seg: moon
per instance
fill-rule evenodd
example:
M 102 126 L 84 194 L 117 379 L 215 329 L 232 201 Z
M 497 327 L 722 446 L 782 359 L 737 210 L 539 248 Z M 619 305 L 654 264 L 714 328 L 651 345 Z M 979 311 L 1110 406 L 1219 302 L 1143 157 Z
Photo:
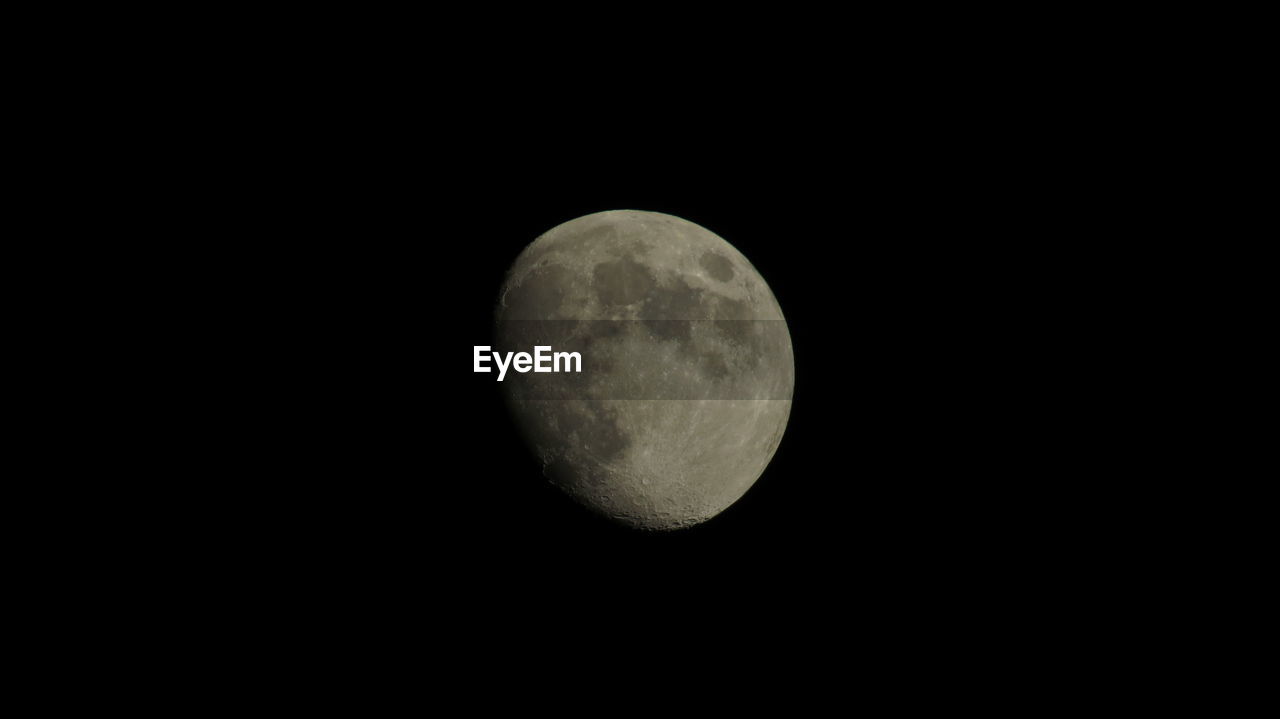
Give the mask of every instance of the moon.
M 646 530 L 676 530 L 712 519 L 743 496 L 762 474 L 778 448 L 790 415 L 794 382 L 794 365 L 790 335 L 778 302 L 760 274 L 740 252 L 713 232 L 679 217 L 655 212 L 619 210 L 586 215 L 552 228 L 523 250 L 507 273 L 496 309 L 495 350 L 533 352 L 536 345 L 581 353 L 581 372 L 507 373 L 502 389 L 515 422 L 551 482 L 589 509 L 626 526 Z

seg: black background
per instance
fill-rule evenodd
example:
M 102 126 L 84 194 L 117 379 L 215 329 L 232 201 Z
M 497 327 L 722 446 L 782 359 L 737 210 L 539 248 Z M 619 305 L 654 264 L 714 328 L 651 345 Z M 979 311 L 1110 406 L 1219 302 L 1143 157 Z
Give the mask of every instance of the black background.
M 207 250 L 232 268 L 216 287 L 210 309 L 232 340 L 205 349 L 220 369 L 211 378 L 215 425 L 205 498 L 173 521 L 211 517 L 217 529 L 201 540 L 207 558 L 231 573 L 230 587 L 251 587 L 292 607 L 316 598 L 387 608 L 370 616 L 402 617 L 419 605 L 444 605 L 470 628 L 519 632 L 538 626 L 591 635 L 596 622 L 645 634 L 669 618 L 764 631 L 834 631 L 857 617 L 876 616 L 876 626 L 972 628 L 946 619 L 1015 585 L 1024 592 L 1032 574 L 1060 545 L 1043 529 L 1059 521 L 1063 455 L 1040 451 L 1043 425 L 1028 419 L 1042 379 L 1025 374 L 1040 347 L 1023 342 L 1030 326 L 1017 288 L 1036 282 L 1040 255 L 1026 247 L 1025 231 L 1041 200 L 1013 161 L 993 155 L 953 123 L 944 135 L 892 108 L 865 118 L 822 104 L 796 114 L 715 113 L 704 99 L 692 116 L 647 115 L 623 125 L 595 121 L 625 109 L 625 101 L 601 105 L 568 127 L 521 123 L 506 114 L 425 117 L 419 104 L 382 110 L 374 122 L 354 122 L 334 141 L 334 126 L 286 123 L 242 146 L 231 135 L 210 146 L 210 165 L 233 170 L 248 147 L 254 169 L 216 193 Z M 743 252 L 768 282 L 788 319 L 797 365 L 790 425 L 771 464 L 747 495 L 715 519 L 679 533 L 645 533 L 624 529 L 588 513 L 547 483 L 510 424 L 493 377 L 471 372 L 472 346 L 489 343 L 493 307 L 504 273 L 521 250 L 543 232 L 581 215 L 614 208 L 671 213 L 711 229 Z
M 102 297 L 127 297 L 127 311 L 98 308 L 110 338 L 82 353 L 92 367 L 104 353 L 128 366 L 86 425 L 106 427 L 104 449 L 67 448 L 89 457 L 91 489 L 74 499 L 95 522 L 73 555 L 95 563 L 68 613 L 139 616 L 179 649 L 204 651 L 222 667 L 252 666 L 269 683 L 291 665 L 376 663 L 378 679 L 433 677 L 429 659 L 486 682 L 495 664 L 560 673 L 553 690 L 571 683 L 556 654 L 576 639 L 597 644 L 571 658 L 612 673 L 614 655 L 656 648 L 664 657 L 639 674 L 617 672 L 630 699 L 652 686 L 703 686 L 711 648 L 769 672 L 734 672 L 732 689 L 749 697 L 779 663 L 819 663 L 804 679 L 851 694 L 886 677 L 910 687 L 892 697 L 930 695 L 937 676 L 1005 692 L 1009 675 L 1040 673 L 1036 658 L 1111 630 L 1091 617 L 1116 613 L 1126 578 L 1139 577 L 1164 540 L 1132 520 L 1152 513 L 1139 452 L 1118 463 L 1111 454 L 1138 436 L 1142 363 L 1122 364 L 1123 338 L 1154 313 L 1154 297 L 1099 338 L 1092 312 L 1107 316 L 1106 284 L 1152 271 L 1121 251 L 1146 218 L 1114 224 L 1107 211 L 1131 201 L 1141 158 L 1123 151 L 1148 128 L 1123 122 L 1116 102 L 1086 102 L 1097 86 L 1070 76 L 1092 46 L 1076 38 L 1035 58 L 1041 30 L 1027 25 L 1004 45 L 952 27 L 951 18 L 916 13 L 896 28 L 805 19 L 745 33 L 721 23 L 700 30 L 659 26 L 632 40 L 604 27 L 501 57 L 479 41 L 457 51 L 438 41 L 456 30 L 447 23 L 410 23 L 393 39 L 381 23 L 359 43 L 354 30 L 309 33 L 297 20 L 264 31 L 260 58 L 228 32 L 186 64 L 143 50 L 128 73 L 106 69 L 98 93 L 72 114 L 66 140 L 90 134 L 84 159 L 51 169 L 100 199 L 57 213 L 89 219 L 87 262 L 114 259 Z M 744 252 L 769 283 L 787 318 L 795 350 L 796 386 L 790 423 L 772 464 L 746 496 L 715 519 L 686 531 L 654 535 L 617 528 L 577 507 L 545 481 L 511 428 L 492 377 L 471 373 L 471 346 L 487 342 L 498 283 L 520 250 L 549 228 L 587 213 L 622 208 L 668 212 L 705 226 Z M 634 62 L 591 79 L 576 71 L 618 56 Z M 161 65 L 171 76 L 121 89 Z M 778 638 L 808 645 L 789 653 L 763 641 Z M 1136 74 L 1115 85 L 1116 97 L 1130 96 Z M 720 49 L 707 39 L 729 37 L 742 47 Z M 136 321 L 142 341 L 116 333 Z M 533 62 L 558 49 L 560 65 Z
M 573 155 L 503 156 L 503 162 L 474 158 L 417 166 L 423 182 L 399 187 L 406 174 L 370 179 L 303 209 L 324 217 L 310 223 L 320 240 L 302 239 L 296 256 L 276 258 L 297 282 L 286 286 L 307 309 L 270 325 L 268 335 L 290 337 L 280 379 L 295 388 L 287 395 L 307 431 L 283 434 L 301 445 L 286 473 L 265 492 L 283 533 L 301 532 L 316 544 L 301 558 L 393 584 L 421 571 L 447 592 L 490 586 L 525 601 L 605 592 L 625 602 L 631 593 L 714 592 L 747 612 L 781 600 L 809 602 L 869 580 L 883 589 L 905 579 L 958 570 L 972 577 L 972 559 L 952 556 L 978 550 L 987 531 L 981 501 L 988 463 L 969 460 L 983 451 L 981 407 L 965 404 L 964 352 L 977 335 L 972 324 L 957 334 L 939 328 L 957 301 L 944 277 L 962 232 L 946 223 L 920 220 L 943 212 L 937 200 L 883 165 L 859 165 L 837 145 L 796 146 L 780 157 L 763 156 L 736 142 L 711 155 L 686 145 L 590 143 Z M 668 212 L 705 226 L 735 244 L 768 280 L 788 320 L 797 362 L 794 408 L 779 452 L 751 492 L 720 516 L 691 530 L 654 534 L 622 529 L 581 509 L 546 482 L 508 420 L 493 377 L 471 372 L 472 345 L 488 343 L 496 294 L 506 269 L 524 246 L 558 223 L 592 212 L 621 208 Z

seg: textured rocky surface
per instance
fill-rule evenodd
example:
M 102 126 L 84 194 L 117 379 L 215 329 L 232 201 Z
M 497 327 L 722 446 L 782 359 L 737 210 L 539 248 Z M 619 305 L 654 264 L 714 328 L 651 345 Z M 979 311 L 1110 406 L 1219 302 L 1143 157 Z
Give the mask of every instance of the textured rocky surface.
M 790 412 L 794 373 L 791 343 L 780 307 L 762 277 L 737 250 L 707 229 L 671 215 L 637 211 L 611 211 L 581 217 L 556 227 L 527 247 L 515 261 L 503 286 L 497 310 L 497 347 L 531 351 L 535 343 L 583 353 L 583 373 L 509 375 L 504 387 L 515 419 L 551 481 L 590 509 L 632 527 L 660 530 L 677 529 L 710 519 L 741 497 L 762 474 L 781 440 Z

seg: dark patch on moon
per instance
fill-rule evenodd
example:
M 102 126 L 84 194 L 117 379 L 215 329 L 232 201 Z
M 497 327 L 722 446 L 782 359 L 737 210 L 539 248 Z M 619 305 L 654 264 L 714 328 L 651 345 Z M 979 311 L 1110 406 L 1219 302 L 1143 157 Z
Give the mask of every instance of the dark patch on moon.
M 722 354 L 713 352 L 706 355 L 702 358 L 701 368 L 704 375 L 713 381 L 723 380 L 729 376 L 730 372 Z
M 681 341 L 680 350 L 692 349 L 685 342 L 691 338 L 691 321 L 714 317 L 715 308 L 708 304 L 709 296 L 703 289 L 691 286 L 683 277 L 676 276 L 670 283 L 658 287 L 644 301 L 640 313 L 652 335 L 662 341 Z
M 720 335 L 733 345 L 740 347 L 750 345 L 755 333 L 755 323 L 748 321 L 721 321 L 715 323 L 715 329 Z
M 677 277 L 674 286 L 661 286 L 648 297 L 642 306 L 641 315 L 646 318 L 669 320 L 685 320 L 706 318 L 705 296 L 702 289 L 693 287 L 683 278 Z
M 735 274 L 730 260 L 722 255 L 712 252 L 707 252 L 702 254 L 699 261 L 701 266 L 714 278 L 722 282 L 727 282 L 733 278 Z
M 598 299 L 607 307 L 631 305 L 646 298 L 656 285 L 656 279 L 649 268 L 628 256 L 621 259 L 602 263 L 596 266 L 593 272 L 594 285 Z
M 568 411 L 570 406 L 566 405 L 566 411 L 559 412 L 553 411 L 557 406 L 549 405 L 545 410 L 546 415 L 554 424 L 554 429 L 566 436 L 579 431 L 587 425 L 589 418 L 584 412 Z
M 714 318 L 718 320 L 751 320 L 754 316 L 751 307 L 745 302 L 722 296 L 714 296 Z
M 603 320 L 586 322 L 582 324 L 587 325 L 583 340 L 584 345 L 589 347 L 598 340 L 608 340 L 618 338 L 624 334 L 625 326 L 619 321 L 608 321 Z
M 582 449 L 599 460 L 606 462 L 621 455 L 630 444 L 629 438 L 618 425 L 616 411 L 598 402 L 571 402 L 555 409 L 561 410 L 553 412 L 556 422 L 564 433 L 577 435 Z
M 616 409 L 598 402 L 588 402 L 586 406 L 592 418 L 585 433 L 580 432 L 583 442 L 583 449 L 599 461 L 608 462 L 621 456 L 631 444 L 630 438 L 619 424 Z
M 516 414 L 531 419 L 540 414 L 542 419 L 525 427 L 534 431 L 534 440 L 545 446 L 555 446 L 570 438 L 575 440 L 567 453 L 555 453 L 554 471 L 567 481 L 584 481 L 593 486 L 600 486 L 606 481 L 603 473 L 593 472 L 580 476 L 568 471 L 574 464 L 564 461 L 579 452 L 600 465 L 607 464 L 620 458 L 631 445 L 631 439 L 619 423 L 616 409 L 601 402 L 587 401 L 566 401 L 541 406 L 537 403 L 520 403 L 515 406 Z M 544 429 L 536 429 L 540 424 Z
M 586 457 L 599 467 L 620 459 L 633 442 L 619 422 L 616 409 L 603 403 L 591 401 L 522 402 L 518 401 L 512 407 L 514 414 L 521 419 L 522 430 L 530 433 L 529 439 L 547 450 L 540 453 L 548 466 L 544 469 L 564 481 L 599 486 L 606 482 L 606 476 L 598 471 L 583 474 L 572 470 Z
M 751 309 L 746 303 L 717 295 L 714 299 L 715 306 L 714 313 L 718 321 L 714 323 L 717 333 L 728 342 L 744 352 L 749 359 L 748 366 L 755 366 L 759 361 L 763 348 L 759 340 L 761 328 L 758 322 L 751 320 Z

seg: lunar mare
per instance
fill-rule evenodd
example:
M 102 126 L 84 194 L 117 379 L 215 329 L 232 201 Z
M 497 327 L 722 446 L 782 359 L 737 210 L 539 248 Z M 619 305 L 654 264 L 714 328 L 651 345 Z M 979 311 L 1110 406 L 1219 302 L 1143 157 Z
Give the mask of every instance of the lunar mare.
M 496 314 L 495 349 L 547 345 L 582 352 L 582 373 L 509 376 L 503 387 L 514 419 L 552 482 L 592 511 L 639 529 L 673 530 L 712 519 L 744 495 L 764 471 L 781 441 L 790 413 L 794 379 L 793 349 L 780 306 L 762 277 L 742 254 L 714 233 L 684 219 L 660 213 L 622 210 L 590 214 L 557 226 L 530 244 L 513 263 L 502 288 Z

